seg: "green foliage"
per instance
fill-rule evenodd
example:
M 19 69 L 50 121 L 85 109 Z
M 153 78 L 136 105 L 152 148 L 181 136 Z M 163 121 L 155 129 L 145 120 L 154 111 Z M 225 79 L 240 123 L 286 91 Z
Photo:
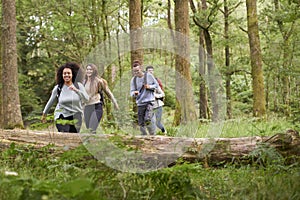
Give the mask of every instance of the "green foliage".
M 204 168 L 199 164 L 193 164 L 185 163 L 168 168 L 141 174 L 135 174 L 115 171 L 107 167 L 98 161 L 82 146 L 75 149 L 63 152 L 50 145 L 40 149 L 36 149 L 29 146 L 21 146 L 13 144 L 0 154 L 0 199 L 6 200 L 57 199 L 83 199 L 87 200 L 102 199 L 219 199 L 240 199 L 241 196 L 247 199 L 300 199 L 299 184 L 299 164 L 287 166 L 283 165 L 280 157 L 272 150 L 263 146 L 253 153 L 257 161 L 257 165 L 253 166 L 245 166 L 239 167 L 232 165 L 226 165 L 222 168 Z
M 164 93 L 165 91 L 165 96 L 164 100 L 165 106 L 167 106 L 173 109 L 175 109 L 176 101 L 175 95 L 176 96 L 174 91 L 166 87 Z

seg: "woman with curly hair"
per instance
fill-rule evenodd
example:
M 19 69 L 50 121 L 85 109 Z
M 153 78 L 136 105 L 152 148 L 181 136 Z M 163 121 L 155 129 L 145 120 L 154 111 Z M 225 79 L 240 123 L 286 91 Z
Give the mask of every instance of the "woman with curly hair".
M 46 105 L 43 111 L 42 118 L 43 124 L 46 120 L 46 116 L 52 106 L 57 98 L 57 105 L 54 112 L 54 119 L 56 123 L 56 126 L 59 132 L 79 133 L 82 124 L 82 120 L 83 102 L 86 102 L 90 99 L 82 83 L 83 74 L 80 67 L 77 63 L 69 62 L 59 67 L 57 71 L 56 78 L 56 84 L 52 91 L 51 96 Z
M 119 110 L 119 107 L 115 98 L 113 94 L 109 88 L 108 85 L 107 81 L 99 76 L 98 71 L 96 65 L 91 63 L 86 66 L 86 72 L 84 84 L 86 90 L 89 96 L 89 100 L 86 104 L 84 110 L 84 116 L 86 128 L 88 128 L 92 133 L 96 133 L 96 130 L 99 124 L 103 114 L 103 92 L 107 95 L 112 102 L 113 102 L 115 109 Z

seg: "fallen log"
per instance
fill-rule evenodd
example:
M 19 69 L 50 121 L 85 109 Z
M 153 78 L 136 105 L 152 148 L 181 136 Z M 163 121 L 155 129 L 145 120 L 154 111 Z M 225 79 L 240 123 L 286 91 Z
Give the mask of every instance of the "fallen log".
M 116 165 L 123 162 L 129 163 L 137 159 L 143 159 L 143 168 L 148 168 L 149 166 L 145 166 L 145 162 L 150 163 L 151 167 L 158 168 L 172 165 L 180 159 L 184 161 L 195 162 L 203 162 L 210 165 L 214 163 L 243 162 L 250 162 L 256 159 L 263 150 L 273 149 L 282 157 L 288 159 L 288 162 L 299 162 L 300 154 L 300 139 L 299 132 L 293 130 L 289 130 L 284 133 L 279 133 L 269 137 L 261 137 L 257 136 L 251 137 L 227 138 L 186 138 L 162 136 L 136 136 L 92 134 L 82 134 L 62 133 L 50 131 L 16 130 L 0 130 L 0 148 L 7 147 L 12 143 L 32 145 L 38 147 L 42 147 L 51 144 L 57 147 L 62 147 L 66 150 L 74 148 L 82 144 L 93 154 L 95 158 L 99 159 L 105 162 L 109 162 L 109 165 Z

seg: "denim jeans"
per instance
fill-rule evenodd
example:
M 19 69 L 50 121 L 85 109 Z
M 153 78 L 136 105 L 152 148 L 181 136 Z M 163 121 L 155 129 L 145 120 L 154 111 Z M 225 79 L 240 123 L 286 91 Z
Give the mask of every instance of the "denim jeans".
M 147 129 L 150 135 L 154 135 L 155 133 L 155 118 L 153 114 L 153 107 L 152 103 L 150 103 L 145 105 L 139 106 L 138 107 L 138 123 L 140 127 L 141 134 L 143 135 L 147 135 Z
M 98 104 L 87 105 L 85 106 L 84 113 L 84 117 L 86 128 L 92 131 L 92 133 L 96 133 L 96 130 L 99 124 L 103 114 L 103 110 L 102 103 L 96 103 Z
M 162 123 L 161 122 L 163 109 L 161 105 L 160 107 L 155 108 L 154 111 L 155 116 L 156 120 L 156 125 L 159 129 L 164 130 L 164 127 Z

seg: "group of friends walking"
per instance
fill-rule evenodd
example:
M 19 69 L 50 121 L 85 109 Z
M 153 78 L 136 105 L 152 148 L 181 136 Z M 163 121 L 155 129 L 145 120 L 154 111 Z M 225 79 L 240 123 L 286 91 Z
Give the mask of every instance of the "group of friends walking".
M 59 67 L 56 74 L 56 84 L 53 89 L 50 97 L 43 111 L 41 119 L 44 124 L 46 121 L 46 117 L 54 103 L 57 102 L 54 112 L 54 118 L 57 130 L 61 132 L 79 133 L 82 125 L 83 117 L 86 128 L 92 133 L 96 133 L 96 131 L 103 115 L 103 106 L 104 102 L 103 95 L 104 92 L 114 105 L 115 110 L 120 110 L 117 101 L 108 86 L 107 81 L 99 76 L 98 70 L 96 64 L 87 64 L 85 67 L 85 73 L 77 63 L 69 62 Z M 130 95 L 135 98 L 137 106 L 138 118 L 138 122 L 140 129 L 142 135 L 155 135 L 156 126 L 166 135 L 166 130 L 161 122 L 162 114 L 162 108 L 164 104 L 163 99 L 165 95 L 163 89 L 160 79 L 154 77 L 154 67 L 149 65 L 144 73 L 141 63 L 138 61 L 134 61 L 132 68 L 133 76 L 130 85 Z

